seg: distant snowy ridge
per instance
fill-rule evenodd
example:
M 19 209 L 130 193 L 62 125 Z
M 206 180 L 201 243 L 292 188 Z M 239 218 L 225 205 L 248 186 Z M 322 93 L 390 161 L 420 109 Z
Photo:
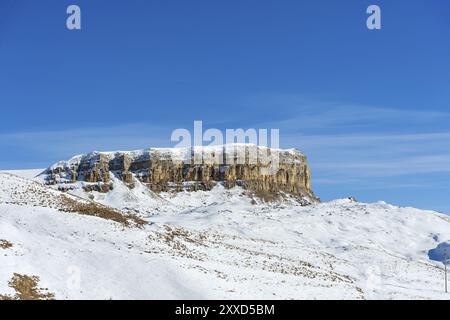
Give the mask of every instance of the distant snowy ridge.
M 0 173 L 8 173 L 17 176 L 27 179 L 32 179 L 38 176 L 46 170 L 47 169 L 27 169 L 23 170 L 0 170 Z

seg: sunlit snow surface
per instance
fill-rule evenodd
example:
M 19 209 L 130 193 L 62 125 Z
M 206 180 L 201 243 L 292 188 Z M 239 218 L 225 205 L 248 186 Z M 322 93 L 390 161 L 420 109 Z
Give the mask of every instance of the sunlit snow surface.
M 0 238 L 13 244 L 12 248 L 0 249 L 0 294 L 13 294 L 7 283 L 14 273 L 40 276 L 40 286 L 54 293 L 57 299 L 196 299 L 430 299 L 449 299 L 444 293 L 443 264 L 429 259 L 429 251 L 450 239 L 450 218 L 443 214 L 410 208 L 401 208 L 382 203 L 367 204 L 343 200 L 302 207 L 292 199 L 277 203 L 253 203 L 241 188 L 227 190 L 220 186 L 210 191 L 154 194 L 136 180 L 136 188 L 130 190 L 118 180 L 114 180 L 114 190 L 108 194 L 93 193 L 85 194 L 80 187 L 72 191 L 75 195 L 143 216 L 150 223 L 143 228 L 126 228 L 115 222 L 98 218 L 63 212 L 40 206 L 33 195 L 29 195 L 29 202 L 14 203 L 14 197 L 29 190 L 28 186 L 37 182 L 0 172 Z M 15 173 L 30 178 L 32 174 L 27 175 Z

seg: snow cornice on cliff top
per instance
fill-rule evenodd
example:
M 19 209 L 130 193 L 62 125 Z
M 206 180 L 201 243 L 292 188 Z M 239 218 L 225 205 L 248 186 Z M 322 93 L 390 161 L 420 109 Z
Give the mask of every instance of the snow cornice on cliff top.
M 195 154 L 203 153 L 204 154 L 219 154 L 221 153 L 225 155 L 233 153 L 245 152 L 251 150 L 255 150 L 258 154 L 265 153 L 276 154 L 288 157 L 305 159 L 307 157 L 301 152 L 294 148 L 285 149 L 265 147 L 266 146 L 258 146 L 254 144 L 240 143 L 231 144 L 185 147 L 163 148 L 156 147 L 127 151 L 122 150 L 112 151 L 94 151 L 84 154 L 80 154 L 73 157 L 66 161 L 59 161 L 50 166 L 47 170 L 54 170 L 58 168 L 68 168 L 79 165 L 83 159 L 83 161 L 89 160 L 95 162 L 101 157 L 109 161 L 122 156 L 126 155 L 133 161 L 138 159 L 147 160 L 151 160 L 153 156 L 161 159 L 184 160 L 189 159 Z

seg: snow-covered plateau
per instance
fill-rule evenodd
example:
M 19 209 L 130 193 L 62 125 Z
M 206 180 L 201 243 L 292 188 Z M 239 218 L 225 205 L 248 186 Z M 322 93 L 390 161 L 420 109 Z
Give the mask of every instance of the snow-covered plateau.
M 436 248 L 444 248 L 450 238 L 450 216 L 436 212 L 394 206 L 381 202 L 368 204 L 346 199 L 303 206 L 294 198 L 288 197 L 270 202 L 252 199 L 240 186 L 228 189 L 219 184 L 209 191 L 153 193 L 136 178 L 132 190 L 112 174 L 113 189 L 106 193 L 86 192 L 80 187 L 64 193 L 33 178 L 38 171 L 0 172 L 0 299 L 28 298 L 19 283 L 32 283 L 34 296 L 61 299 L 448 299 L 449 295 L 444 293 L 444 274 L 442 262 L 436 257 Z

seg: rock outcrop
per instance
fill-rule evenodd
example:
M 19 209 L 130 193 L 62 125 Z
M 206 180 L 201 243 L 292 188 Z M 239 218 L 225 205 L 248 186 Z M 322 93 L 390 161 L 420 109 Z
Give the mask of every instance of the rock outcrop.
M 310 170 L 305 156 L 297 150 L 292 149 L 286 150 L 265 148 L 247 144 L 230 145 L 209 147 L 203 147 L 202 151 L 198 148 L 154 148 L 145 150 L 125 152 L 95 152 L 74 157 L 68 161 L 61 161 L 48 168 L 41 176 L 47 184 L 58 185 L 60 189 L 70 189 L 70 184 L 82 181 L 85 190 L 90 191 L 108 192 L 113 186 L 111 174 L 120 179 L 129 187 L 133 189 L 136 178 L 154 192 L 190 190 L 209 190 L 218 183 L 222 183 L 227 187 L 240 186 L 259 195 L 285 193 L 317 200 L 311 190 L 310 183 Z

